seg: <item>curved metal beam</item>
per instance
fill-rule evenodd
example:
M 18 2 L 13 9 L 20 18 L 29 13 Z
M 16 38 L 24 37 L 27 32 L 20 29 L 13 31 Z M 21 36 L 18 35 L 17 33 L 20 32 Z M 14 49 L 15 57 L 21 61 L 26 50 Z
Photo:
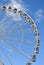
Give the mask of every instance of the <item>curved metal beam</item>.
M 11 61 L 7 55 L 6 54 L 4 50 L 0 47 L 0 51 L 3 52 L 4 55 L 8 60 L 10 64 L 11 65 L 13 65 Z

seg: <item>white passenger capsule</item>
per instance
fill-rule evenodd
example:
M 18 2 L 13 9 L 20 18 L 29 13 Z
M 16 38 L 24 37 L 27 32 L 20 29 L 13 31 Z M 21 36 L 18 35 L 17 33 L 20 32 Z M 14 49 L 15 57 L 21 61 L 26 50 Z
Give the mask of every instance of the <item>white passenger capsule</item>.
M 13 11 L 15 14 L 17 12 L 17 8 L 14 8 Z
M 33 20 L 31 23 L 32 27 L 34 24 Z
M 36 62 L 36 55 L 34 53 L 31 57 L 31 61 L 34 62 Z
M 28 17 L 27 21 L 30 22 L 31 22 L 31 19 Z
M 27 14 L 24 13 L 23 15 L 25 19 L 28 18 Z
M 40 42 L 35 44 L 37 45 L 35 46 L 40 46 Z
M 39 47 L 36 47 L 35 50 L 35 54 L 38 54 L 39 52 Z
M 31 27 L 33 27 L 33 29 L 35 25 L 33 24 L 35 23 L 31 24 Z
M 32 20 L 31 23 L 31 27 L 33 27 L 34 31 L 34 33 L 37 29 L 37 28 L 34 22 Z
M 2 10 L 6 10 L 6 6 L 4 6 L 3 5 Z
M 31 65 L 31 62 L 29 62 L 25 65 Z
M 36 26 L 34 22 L 33 21 L 31 25 L 33 28 L 35 33 L 39 32 L 38 31 Z
M 21 14 L 22 16 L 23 12 L 21 10 L 18 12 L 20 16 Z
M 38 32 L 37 34 L 36 32 L 36 39 L 38 39 L 40 37 Z
M 9 5 L 8 10 L 9 11 L 13 10 L 12 9 Z
M 40 44 L 40 40 L 38 40 L 40 39 L 36 40 L 36 46 L 39 46 Z
M 37 28 L 33 30 L 35 31 L 33 32 L 38 33 L 38 29 Z

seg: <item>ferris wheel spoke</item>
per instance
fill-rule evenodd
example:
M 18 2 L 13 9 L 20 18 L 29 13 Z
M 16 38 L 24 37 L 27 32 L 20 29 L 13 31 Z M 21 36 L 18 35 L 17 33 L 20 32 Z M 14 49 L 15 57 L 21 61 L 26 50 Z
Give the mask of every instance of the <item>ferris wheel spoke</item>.
M 4 62 L 2 61 L 2 57 L 0 57 L 0 64 L 3 65 L 4 65 Z
M 31 40 L 23 39 L 22 41 L 22 38 L 17 38 L 15 39 L 10 39 L 8 40 L 15 43 L 16 42 L 20 42 L 18 44 L 20 45 L 24 43 L 25 44 L 31 44 L 36 40 Z M 5 40 L 5 39 L 4 38 L 4 40 Z M 7 39 L 6 38 L 6 40 L 7 40 Z
M 32 28 L 29 28 L 25 30 L 24 33 L 25 34 L 30 34 L 34 33 Z
M 23 26 L 22 22 L 18 22 L 18 24 L 13 25 L 16 27 L 11 27 L 16 29 L 20 27 L 21 29 Z
M 8 30 L 4 32 L 6 33 L 4 34 L 13 33 L 14 35 L 18 34 L 22 34 L 22 30 Z
M 13 33 L 10 31 L 10 32 L 9 31 L 6 31 L 6 33 L 1 33 L 0 35 L 2 35 L 2 37 L 4 37 L 3 39 L 13 40 L 14 41 L 14 40 L 17 40 L 18 41 L 19 40 L 19 41 L 22 40 L 23 42 L 25 41 L 25 43 L 28 43 L 28 44 L 31 43 L 29 40 L 26 40 L 24 39 L 24 32 L 23 31 L 19 31 L 19 30 L 18 31 L 15 31 L 15 32 L 13 31 L 14 33 L 13 32 L 14 36 L 15 36 L 15 39 L 14 39 L 14 37 L 13 38 L 11 36 L 9 36 L 9 33 Z M 21 37 L 18 37 L 17 34 L 20 34 L 21 33 Z M 8 32 L 9 32 L 9 33 Z M 8 36 L 9 36 L 9 37 Z M 31 41 L 32 41 L 32 40 Z
M 11 44 L 6 43 L 8 42 L 2 41 L 3 43 L 4 44 L 15 52 L 15 51 L 24 56 L 24 57 L 28 57 L 26 58 L 30 59 L 30 56 L 29 56 L 22 51 L 17 49 L 16 47 Z
M 21 22 L 16 22 L 16 24 L 14 24 L 14 26 L 10 24 L 9 25 L 10 22 L 6 21 L 8 22 L 8 25 L 6 23 L 5 28 L 9 27 L 7 28 L 10 28 L 12 26 L 11 30 L 12 29 L 21 27 L 21 25 L 23 25 L 23 26 L 27 24 L 28 23 L 22 24 L 23 23 Z M 10 20 L 12 21 L 12 19 Z M 12 23 L 14 22 L 11 22 Z
M 11 39 L 15 37 L 17 38 L 18 36 L 19 38 L 22 37 L 23 39 L 23 34 L 21 30 L 15 31 L 11 30 L 13 31 L 7 31 L 9 30 L 6 31 L 2 32 L 4 31 L 0 31 L 0 36 L 5 37 L 3 38 L 8 38 L 9 39 L 10 38 Z M 14 37 L 12 37 L 12 32 L 13 34 Z
M 12 22 L 10 22 L 11 20 L 10 18 L 9 21 L 7 17 L 6 21 L 7 19 L 6 23 L 4 20 L 4 23 L 0 26 L 3 28 L 9 24 L 10 23 Z
M 3 49 L 0 47 L 0 50 L 4 55 L 7 59 L 9 61 L 10 65 L 13 65 L 11 61 Z
M 7 20 L 8 16 L 7 13 L 1 21 L 0 20 L 0 25 Z
M 11 19 L 7 21 L 6 20 L 5 24 L 2 25 L 3 29 L 4 28 L 10 24 L 11 23 Z
M 4 18 L 0 21 L 0 27 L 3 31 L 4 29 L 3 25 L 7 22 L 4 22 L 8 19 L 8 15 L 6 14 Z
M 4 26 L 5 29 L 8 28 L 12 27 L 11 29 L 17 28 L 21 26 L 21 23 L 19 24 L 19 23 L 13 25 L 12 24 L 9 24 L 10 22 L 8 22 L 9 23 Z M 13 23 L 12 21 L 11 23 Z M 19 25 L 20 25 L 20 26 Z
M 16 31 L 14 32 L 15 34 L 14 34 L 14 38 L 12 36 L 9 36 L 8 31 L 6 31 L 6 33 L 1 33 L 2 37 L 4 37 L 3 39 L 8 39 L 8 40 L 21 40 L 24 41 L 25 40 L 25 43 L 29 43 L 29 40 L 26 40 L 24 39 L 24 32 L 22 31 L 22 33 L 21 33 L 21 31 Z M 20 33 L 23 34 L 20 37 L 16 35 L 19 35 Z M 28 41 L 26 42 L 26 41 Z M 11 33 L 11 32 L 10 32 Z M 9 36 L 9 37 L 8 36 Z M 23 40 L 24 39 L 24 40 Z
M 31 43 L 35 41 L 33 40 L 29 40 L 23 39 L 23 42 L 22 39 L 17 38 L 13 40 L 10 40 L 15 42 L 16 41 L 22 43 L 24 42 L 24 44 L 33 44 Z
M 9 21 L 13 21 L 11 20 L 13 19 L 9 20 L 8 19 L 7 24 L 6 24 L 1 27 L 5 29 L 6 28 L 10 28 L 12 26 L 11 30 L 12 29 L 21 27 L 21 23 L 23 26 L 22 22 L 18 22 L 15 24 L 13 25 L 15 26 L 11 25 L 11 23 L 14 23 Z M 26 24 L 25 23 L 25 25 L 26 25 Z M 10 24 L 9 24 L 9 23 L 10 23 Z
M 25 42 L 25 44 L 32 44 L 33 41 L 34 43 L 34 40 L 27 40 L 25 38 L 23 42 Z

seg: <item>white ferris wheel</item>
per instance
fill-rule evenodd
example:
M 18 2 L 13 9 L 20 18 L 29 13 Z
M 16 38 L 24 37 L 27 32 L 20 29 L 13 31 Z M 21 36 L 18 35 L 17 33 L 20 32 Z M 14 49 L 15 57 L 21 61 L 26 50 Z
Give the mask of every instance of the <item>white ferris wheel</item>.
M 18 9 L 14 6 L 13 8 L 10 4 L 9 6 L 7 5 L 3 5 L 1 6 L 0 17 L 0 65 L 30 65 L 34 62 L 36 62 L 36 57 L 39 52 L 40 39 L 38 38 L 40 38 L 38 28 L 34 21 L 33 20 L 30 16 L 31 15 L 29 15 L 24 11 L 22 9 Z M 13 18 L 12 16 L 13 14 Z

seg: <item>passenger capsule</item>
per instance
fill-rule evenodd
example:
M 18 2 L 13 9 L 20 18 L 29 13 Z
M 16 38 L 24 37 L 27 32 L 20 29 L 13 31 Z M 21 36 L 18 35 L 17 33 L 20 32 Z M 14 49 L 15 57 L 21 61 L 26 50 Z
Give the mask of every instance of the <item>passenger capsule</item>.
M 34 32 L 37 33 L 38 33 L 37 27 L 35 30 L 34 28 Z
M 6 10 L 6 6 L 4 6 L 3 5 L 2 10 Z
M 40 40 L 38 40 L 40 39 L 36 40 L 36 45 L 37 47 L 40 46 Z
M 15 9 L 14 7 L 13 12 L 16 13 L 17 11 L 16 7 Z
M 37 45 L 35 46 L 40 46 L 40 42 L 35 44 Z
M 8 7 L 8 11 L 11 11 L 13 9 L 10 7 Z
M 36 32 L 36 38 L 39 38 L 40 37 L 38 32 L 37 34 Z
M 25 65 L 31 65 L 31 62 L 29 62 Z
M 32 23 L 31 21 L 32 25 L 34 24 L 33 20 Z
M 34 62 L 36 62 L 36 55 L 34 53 L 31 57 L 31 61 Z
M 29 18 L 26 20 L 29 22 L 31 22 L 31 19 Z
M 31 23 L 31 25 L 34 29 L 35 24 L 32 20 Z
M 36 47 L 35 50 L 35 54 L 38 54 L 39 52 L 39 47 Z
M 25 13 L 23 14 L 24 18 L 28 18 L 28 17 Z
M 20 16 L 21 15 L 23 14 L 21 10 L 18 12 Z

